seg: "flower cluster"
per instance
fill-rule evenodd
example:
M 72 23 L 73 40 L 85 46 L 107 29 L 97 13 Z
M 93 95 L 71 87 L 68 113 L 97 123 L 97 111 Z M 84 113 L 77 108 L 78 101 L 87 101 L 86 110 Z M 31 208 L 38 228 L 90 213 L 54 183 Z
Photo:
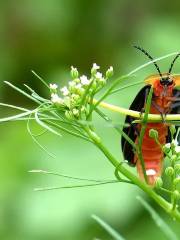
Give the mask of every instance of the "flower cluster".
M 73 119 L 73 118 L 80 119 L 83 115 L 87 115 L 89 110 L 89 104 L 93 99 L 94 95 L 105 86 L 108 79 L 109 78 L 113 75 L 113 67 L 110 67 L 106 72 L 105 76 L 100 72 L 99 71 L 100 68 L 95 62 L 91 70 L 91 75 L 89 78 L 85 75 L 80 76 L 78 71 L 77 68 L 71 67 L 71 76 L 72 80 L 69 81 L 67 85 L 59 89 L 57 85 L 55 84 L 50 84 L 51 100 L 51 101 L 57 108 L 64 110 L 66 118 Z

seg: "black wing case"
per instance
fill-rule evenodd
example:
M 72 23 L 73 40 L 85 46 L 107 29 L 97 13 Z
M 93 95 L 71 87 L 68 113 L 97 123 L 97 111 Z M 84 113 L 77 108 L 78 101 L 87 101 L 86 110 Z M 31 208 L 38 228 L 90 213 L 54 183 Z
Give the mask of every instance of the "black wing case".
M 145 105 L 146 98 L 150 90 L 151 86 L 152 85 L 147 85 L 143 87 L 136 96 L 129 109 L 131 110 L 140 111 L 144 108 L 144 103 Z M 128 160 L 129 164 L 135 166 L 134 159 L 134 153 L 131 145 L 126 140 L 122 135 L 121 141 L 121 145 L 125 161 L 126 160 Z M 131 139 L 131 140 L 135 141 L 135 140 L 137 136 L 136 131 L 137 131 L 136 126 L 135 124 L 131 125 L 132 121 L 134 120 L 132 117 L 128 116 L 126 116 L 125 123 L 130 124 L 130 126 L 129 127 L 125 127 L 123 128 L 123 132 L 127 134 Z
M 170 114 L 180 114 L 180 102 L 178 101 L 174 103 L 172 103 L 172 111 L 171 109 Z M 173 92 L 173 96 L 179 98 L 180 96 L 180 90 L 176 89 L 174 89 Z M 171 134 L 169 129 L 168 131 L 168 137 L 167 135 L 166 141 L 167 143 L 171 142 Z M 177 136 L 178 145 L 180 145 L 180 133 L 178 137 Z M 174 127 L 176 128 L 176 133 L 177 131 L 177 130 L 180 126 L 180 124 L 178 124 Z

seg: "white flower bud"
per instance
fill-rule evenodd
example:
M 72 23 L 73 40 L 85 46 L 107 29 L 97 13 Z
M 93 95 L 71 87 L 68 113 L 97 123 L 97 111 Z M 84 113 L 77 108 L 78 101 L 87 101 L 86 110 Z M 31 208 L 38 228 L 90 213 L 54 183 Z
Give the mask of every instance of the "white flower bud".
M 108 78 L 112 77 L 114 72 L 113 71 L 113 67 L 111 65 L 108 70 L 106 72 L 106 78 Z
M 100 69 L 100 65 L 99 67 L 96 63 L 94 63 L 92 69 L 96 70 Z
M 101 68 L 95 63 L 94 62 L 92 69 L 91 68 L 91 73 L 92 75 L 96 74 L 97 70 Z
M 157 177 L 155 181 L 155 187 L 158 189 L 162 187 L 163 186 L 163 182 L 161 177 Z
M 89 85 L 90 81 L 91 80 L 88 80 L 87 76 L 83 75 L 80 77 L 81 84 L 84 85 Z
M 158 131 L 154 129 L 150 129 L 149 131 L 149 135 L 150 137 L 156 139 L 154 140 L 158 140 Z
M 50 84 L 50 89 L 55 90 L 59 87 L 58 86 L 57 84 Z
M 79 74 L 77 68 L 74 68 L 72 65 L 71 67 L 71 75 L 73 79 L 78 78 Z
M 174 175 L 174 169 L 171 167 L 167 167 L 165 170 L 165 174 L 170 177 Z
M 97 72 L 95 76 L 97 79 L 101 79 L 102 77 L 102 73 L 98 72 Z
M 57 95 L 56 93 L 52 93 L 51 95 L 51 99 L 52 103 L 60 105 L 63 105 L 64 104 L 64 100 Z
M 165 146 L 165 147 L 170 149 L 171 145 L 170 143 L 166 143 Z
M 57 91 L 58 85 L 56 84 L 50 84 L 49 87 L 50 85 L 50 89 L 51 93 L 57 93 Z
M 79 110 L 75 108 L 72 110 L 73 115 L 78 116 L 79 116 Z
M 64 96 L 67 96 L 69 93 L 69 91 L 67 87 L 65 85 L 64 87 L 60 89 L 60 90 Z
M 72 93 L 71 98 L 76 101 L 77 100 L 79 100 L 80 96 L 77 94 L 73 94 Z
M 67 119 L 72 120 L 74 119 L 74 117 L 72 113 L 72 112 L 67 110 L 66 112 L 65 110 L 65 115 Z

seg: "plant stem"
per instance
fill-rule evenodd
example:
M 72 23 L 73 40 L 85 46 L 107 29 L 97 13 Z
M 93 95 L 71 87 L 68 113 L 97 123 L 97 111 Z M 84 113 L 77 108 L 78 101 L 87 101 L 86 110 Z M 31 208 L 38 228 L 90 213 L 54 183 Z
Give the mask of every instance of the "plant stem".
M 94 132 L 93 132 L 87 127 L 85 127 L 85 130 L 94 143 L 103 153 L 115 168 L 118 168 L 118 171 L 140 188 L 145 192 L 152 198 L 168 213 L 174 218 L 180 221 L 180 212 L 176 209 L 175 208 L 172 212 L 172 205 L 160 196 L 147 184 L 141 180 L 127 169 L 117 160 L 116 159 L 103 144 L 101 140 L 98 135 Z
M 131 110 L 106 103 L 107 102 L 102 102 L 98 105 L 113 112 L 116 112 L 125 115 L 127 115 L 131 116 L 135 118 L 139 118 L 144 117 L 144 115 L 137 111 Z M 180 120 L 180 114 L 167 114 L 165 117 L 165 121 Z M 162 121 L 162 116 L 159 114 L 148 114 L 148 121 L 152 120 L 153 121 Z M 97 100 L 95 99 L 94 98 L 93 103 L 96 104 Z

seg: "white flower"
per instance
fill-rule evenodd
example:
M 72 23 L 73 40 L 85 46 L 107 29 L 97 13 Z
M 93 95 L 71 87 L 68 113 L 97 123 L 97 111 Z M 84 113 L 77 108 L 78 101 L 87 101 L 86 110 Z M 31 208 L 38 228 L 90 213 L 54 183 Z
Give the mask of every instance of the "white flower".
M 100 65 L 99 67 L 96 63 L 94 63 L 92 68 L 93 70 L 97 70 L 100 69 Z
M 101 79 L 102 77 L 102 73 L 98 72 L 97 72 L 95 76 L 96 78 Z
M 63 99 L 58 96 L 58 95 L 54 93 L 52 94 L 51 95 L 51 100 L 53 103 L 62 104 L 64 103 Z
M 166 148 L 170 148 L 171 146 L 171 144 L 170 143 L 166 143 L 165 146 Z
M 50 89 L 55 90 L 59 87 L 58 86 L 57 84 L 50 84 Z
M 64 96 L 67 96 L 69 93 L 69 91 L 67 87 L 65 85 L 62 89 L 61 87 L 61 91 Z
M 91 80 L 88 80 L 87 76 L 83 75 L 80 77 L 81 83 L 83 85 L 89 85 L 90 81 Z

